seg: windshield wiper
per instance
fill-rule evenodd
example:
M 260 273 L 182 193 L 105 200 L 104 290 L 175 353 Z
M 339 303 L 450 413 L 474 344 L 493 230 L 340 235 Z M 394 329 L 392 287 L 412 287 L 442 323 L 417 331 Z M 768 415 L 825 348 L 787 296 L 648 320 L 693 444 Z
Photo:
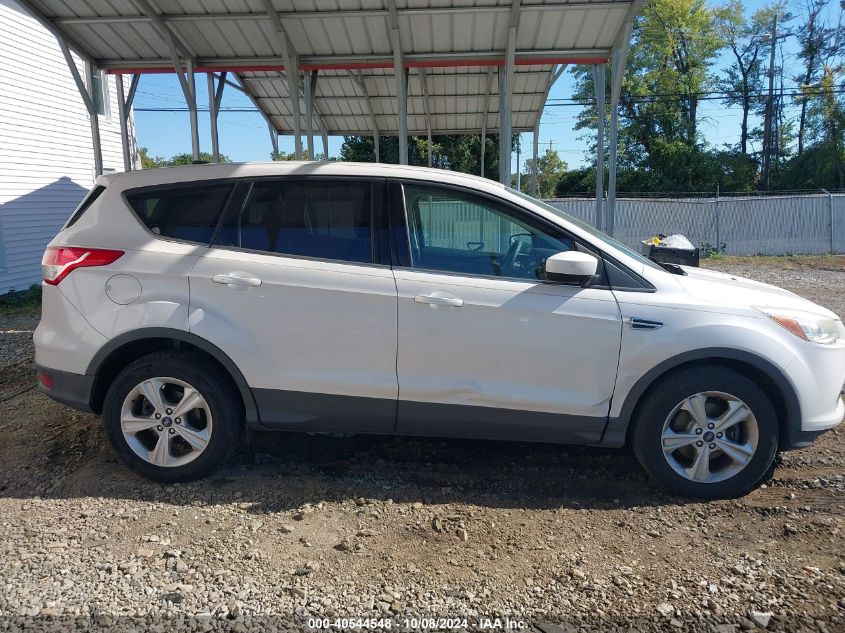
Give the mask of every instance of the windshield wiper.
M 680 265 L 672 263 L 659 262 L 655 262 L 669 272 L 676 275 L 686 276 L 687 274 Z

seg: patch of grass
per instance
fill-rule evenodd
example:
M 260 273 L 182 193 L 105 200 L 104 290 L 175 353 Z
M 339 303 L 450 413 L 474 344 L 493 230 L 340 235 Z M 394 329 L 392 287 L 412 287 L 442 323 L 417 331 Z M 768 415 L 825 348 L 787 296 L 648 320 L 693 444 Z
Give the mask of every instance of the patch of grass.
M 40 309 L 41 303 L 42 289 L 40 284 L 32 284 L 27 290 L 17 291 L 13 289 L 7 293 L 0 296 L 0 314 L 4 315 L 30 313 L 36 312 Z

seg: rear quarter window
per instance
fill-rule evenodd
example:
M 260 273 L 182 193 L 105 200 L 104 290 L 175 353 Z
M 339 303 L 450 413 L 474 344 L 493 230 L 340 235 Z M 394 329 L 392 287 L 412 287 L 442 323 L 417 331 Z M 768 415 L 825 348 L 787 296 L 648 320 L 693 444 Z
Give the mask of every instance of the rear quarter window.
M 96 185 L 88 192 L 63 228 L 68 228 L 75 224 L 104 191 L 105 191 L 106 187 L 101 185 Z
M 163 237 L 207 244 L 211 242 L 219 218 L 224 208 L 233 187 L 233 183 L 201 184 L 193 184 L 176 187 L 146 188 L 139 190 L 131 190 L 125 193 L 125 198 L 141 222 L 152 232 Z

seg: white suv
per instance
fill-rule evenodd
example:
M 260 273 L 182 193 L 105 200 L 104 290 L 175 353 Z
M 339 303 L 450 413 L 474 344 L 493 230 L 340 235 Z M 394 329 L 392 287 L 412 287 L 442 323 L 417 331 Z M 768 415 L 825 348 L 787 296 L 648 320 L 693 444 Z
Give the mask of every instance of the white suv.
M 142 171 L 103 176 L 44 253 L 43 316 L 34 336 L 40 387 L 57 401 L 102 415 L 111 445 L 130 467 L 155 481 L 186 481 L 210 473 L 234 446 L 241 428 L 522 440 L 621 447 L 628 442 L 651 477 L 683 494 L 704 497 L 738 496 L 769 476 L 777 451 L 804 446 L 842 420 L 845 407 L 839 395 L 845 379 L 845 328 L 835 314 L 785 290 L 716 272 L 654 263 L 560 211 L 488 180 L 446 171 L 372 164 L 275 163 L 214 165 Z

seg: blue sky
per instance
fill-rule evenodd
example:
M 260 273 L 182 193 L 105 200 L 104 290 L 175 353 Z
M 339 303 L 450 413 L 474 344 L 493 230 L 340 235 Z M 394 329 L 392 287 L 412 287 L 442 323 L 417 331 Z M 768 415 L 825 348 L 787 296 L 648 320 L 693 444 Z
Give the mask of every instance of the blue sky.
M 539 139 L 541 148 L 551 146 L 570 167 L 584 165 L 588 159 L 585 153 L 589 143 L 583 132 L 573 130 L 580 106 L 553 106 L 554 99 L 570 98 L 573 94 L 574 80 L 568 69 L 553 88 L 542 117 Z M 267 125 L 257 112 L 221 112 L 219 120 L 220 151 L 236 161 L 266 160 L 270 158 L 271 146 Z M 187 112 L 144 112 L 135 110 L 138 145 L 147 147 L 152 155 L 168 157 L 176 154 L 190 151 L 190 136 Z M 700 130 L 707 143 L 715 148 L 737 141 L 741 113 L 712 100 L 700 104 Z M 175 75 L 154 74 L 141 77 L 134 104 L 136 108 L 150 108 L 185 107 L 182 93 Z M 224 92 L 223 107 L 252 108 L 250 100 L 238 91 L 228 87 Z M 210 152 L 210 133 L 207 113 L 199 113 L 201 150 Z M 795 40 L 788 40 L 785 63 L 788 77 L 796 74 Z M 197 75 L 197 94 L 200 107 L 208 104 L 205 75 Z M 343 141 L 342 137 L 330 137 L 330 155 L 337 156 Z M 293 138 L 280 137 L 280 149 L 289 152 L 293 150 Z M 746 2 L 746 9 L 750 13 L 767 4 L 761 0 Z M 530 151 L 531 134 L 524 134 L 522 146 Z M 793 0 L 789 8 L 796 13 L 800 12 L 798 3 Z M 728 57 L 723 54 L 719 64 L 727 63 Z M 516 155 L 512 169 L 516 172 Z M 789 81 L 786 89 L 793 87 Z

